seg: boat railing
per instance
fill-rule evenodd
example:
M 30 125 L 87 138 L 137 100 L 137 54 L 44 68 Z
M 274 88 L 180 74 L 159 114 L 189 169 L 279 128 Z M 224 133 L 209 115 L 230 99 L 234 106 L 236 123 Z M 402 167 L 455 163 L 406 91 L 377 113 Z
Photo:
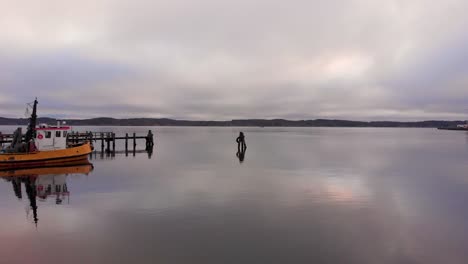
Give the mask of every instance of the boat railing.
M 14 135 L 15 134 L 4 134 L 0 133 L 0 145 L 3 144 L 7 143 L 11 143 L 13 139 Z M 21 138 L 23 142 L 25 139 L 25 135 L 22 135 Z

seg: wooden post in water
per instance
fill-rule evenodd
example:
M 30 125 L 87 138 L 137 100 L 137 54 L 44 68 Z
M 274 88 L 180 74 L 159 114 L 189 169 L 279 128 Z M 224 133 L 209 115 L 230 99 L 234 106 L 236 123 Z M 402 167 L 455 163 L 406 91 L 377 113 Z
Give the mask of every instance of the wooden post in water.
M 147 136 L 145 137 L 146 143 L 146 151 L 150 152 L 151 151 L 152 151 L 154 144 L 153 138 L 153 134 L 151 130 L 149 130 Z
M 126 133 L 125 138 L 125 153 L 127 157 L 128 155 L 128 133 Z
M 101 131 L 100 135 L 101 139 L 101 152 L 105 151 L 104 150 L 104 135 Z
M 133 156 L 135 156 L 136 152 L 136 133 L 133 133 Z
M 110 133 L 107 133 L 106 142 L 107 140 L 107 152 L 110 152 Z
M 112 147 L 112 151 L 115 155 L 115 134 L 116 133 L 112 132 L 112 140 L 113 142 Z

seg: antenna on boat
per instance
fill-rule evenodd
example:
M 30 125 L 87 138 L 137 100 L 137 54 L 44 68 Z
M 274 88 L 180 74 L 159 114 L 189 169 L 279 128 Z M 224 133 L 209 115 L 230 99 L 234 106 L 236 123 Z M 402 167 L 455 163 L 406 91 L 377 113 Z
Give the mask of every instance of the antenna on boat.
M 29 105 L 27 106 L 32 107 L 32 112 L 29 122 L 29 123 L 25 137 L 25 142 L 29 142 L 31 139 L 35 138 L 36 134 L 35 127 L 36 129 L 37 115 L 37 103 L 38 105 L 37 97 L 36 97 L 33 103 L 27 104 Z

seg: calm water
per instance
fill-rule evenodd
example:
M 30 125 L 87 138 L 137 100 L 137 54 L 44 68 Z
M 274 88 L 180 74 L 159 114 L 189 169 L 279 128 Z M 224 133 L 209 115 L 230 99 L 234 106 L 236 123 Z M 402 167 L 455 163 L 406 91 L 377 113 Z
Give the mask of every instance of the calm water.
M 309 128 L 189 128 L 165 127 L 156 129 L 156 147 L 150 159 L 144 152 L 133 155 L 118 154 L 114 157 L 92 157 L 94 170 L 88 174 L 48 175 L 36 177 L 36 183 L 52 181 L 59 185 L 66 182 L 69 196 L 51 196 L 37 199 L 37 227 L 23 183 L 21 200 L 15 193 L 12 180 L 0 179 L 0 211 L 2 218 L 0 229 L 0 263 L 217 263 L 439 263 L 468 263 L 468 133 L 425 129 Z M 235 140 L 239 130 L 245 131 L 248 148 L 242 163 L 237 159 Z M 118 132 L 146 132 L 148 128 L 113 127 L 92 129 Z M 0 127 L 0 131 L 12 131 L 15 127 Z M 76 128 L 89 131 L 89 127 Z

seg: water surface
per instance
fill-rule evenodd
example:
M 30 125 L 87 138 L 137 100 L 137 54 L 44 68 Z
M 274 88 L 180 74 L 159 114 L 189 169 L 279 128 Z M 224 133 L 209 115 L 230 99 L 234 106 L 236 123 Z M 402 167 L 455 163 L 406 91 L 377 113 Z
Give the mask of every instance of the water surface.
M 151 157 L 144 153 L 117 154 L 113 157 L 97 155 L 90 159 L 94 168 L 89 174 L 74 173 L 44 176 L 58 183 L 65 182 L 69 196 L 37 198 L 37 218 L 33 214 L 23 181 L 21 200 L 15 192 L 12 181 L 0 178 L 0 211 L 2 218 L 0 247 L 1 263 L 48 263 L 56 261 L 70 263 L 340 263 L 466 263 L 468 243 L 468 136 L 465 132 L 441 131 L 430 129 L 339 128 L 270 128 L 96 127 L 74 127 L 79 130 L 112 130 L 118 133 L 144 133 L 151 128 L 156 135 L 156 146 Z M 238 159 L 235 139 L 241 129 L 246 134 L 247 150 L 242 162 Z M 12 131 L 15 127 L 0 127 L 0 131 Z M 138 148 L 144 148 L 144 142 L 138 142 Z M 123 142 L 116 146 L 123 149 Z

